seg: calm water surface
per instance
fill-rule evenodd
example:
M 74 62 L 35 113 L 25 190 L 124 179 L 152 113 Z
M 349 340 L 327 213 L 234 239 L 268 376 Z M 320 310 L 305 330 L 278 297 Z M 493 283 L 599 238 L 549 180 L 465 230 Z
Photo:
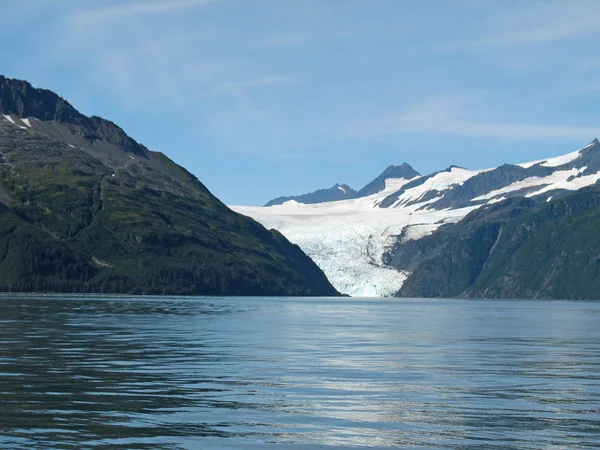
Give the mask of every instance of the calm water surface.
M 567 449 L 600 448 L 600 302 L 372 300 L 340 299 L 156 298 L 0 297 L 0 449 L 103 449 L 406 448 Z

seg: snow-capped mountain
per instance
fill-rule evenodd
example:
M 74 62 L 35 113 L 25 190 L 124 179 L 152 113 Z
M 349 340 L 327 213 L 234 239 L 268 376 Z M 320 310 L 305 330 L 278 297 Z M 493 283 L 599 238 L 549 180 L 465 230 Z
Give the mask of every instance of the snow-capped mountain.
M 377 177 L 357 192 L 346 184 L 336 184 L 329 188 L 325 189 L 320 189 L 310 193 L 296 196 L 278 197 L 266 203 L 265 207 L 279 205 L 289 201 L 294 201 L 305 204 L 312 204 L 344 200 L 365 197 L 379 192 L 385 189 L 387 179 L 404 179 L 409 180 L 421 175 L 410 166 L 404 162 L 402 165 L 396 166 L 392 165 L 388 167 Z
M 420 174 L 416 171 L 407 163 L 402 164 L 397 166 L 391 165 L 386 168 L 379 176 L 359 190 L 356 197 L 364 197 L 381 192 L 386 186 L 386 180 L 391 179 L 404 179 L 409 180 L 420 176 Z
M 428 175 L 411 178 L 386 178 L 381 190 L 366 196 L 342 201 L 305 204 L 295 201 L 269 207 L 232 206 L 235 211 L 252 217 L 267 227 L 277 229 L 293 242 L 297 244 L 320 266 L 334 286 L 341 292 L 354 296 L 388 296 L 398 292 L 409 274 L 385 265 L 383 256 L 399 239 L 403 241 L 419 239 L 436 231 L 442 224 L 458 222 L 475 209 L 518 196 L 530 198 L 538 203 L 550 201 L 567 193 L 596 183 L 600 178 L 600 142 L 595 140 L 585 148 L 559 157 L 483 170 L 473 171 L 453 166 L 445 170 Z
M 336 183 L 336 184 L 329 188 L 325 189 L 320 189 L 311 193 L 296 196 L 278 197 L 266 203 L 265 206 L 272 206 L 279 205 L 292 200 L 300 203 L 311 204 L 342 200 L 355 198 L 357 196 L 357 192 L 346 184 L 341 185 Z

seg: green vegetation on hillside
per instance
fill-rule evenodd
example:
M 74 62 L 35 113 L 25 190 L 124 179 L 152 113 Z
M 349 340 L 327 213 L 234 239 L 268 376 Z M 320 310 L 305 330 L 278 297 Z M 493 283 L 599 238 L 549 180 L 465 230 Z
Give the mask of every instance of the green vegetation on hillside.
M 0 291 L 85 292 L 146 294 L 233 295 L 338 295 L 319 268 L 301 250 L 275 231 L 269 231 L 253 220 L 233 212 L 211 194 L 195 177 L 162 154 L 149 151 L 125 135 L 123 131 L 110 122 L 97 118 L 82 118 L 62 99 L 43 91 L 42 100 L 62 106 L 60 111 L 69 111 L 69 121 L 33 121 L 32 129 L 23 129 L 6 121 L 0 121 Z M 1 92 L 18 95 L 30 88 L 10 90 L 10 80 L 0 78 Z M 5 104 L 22 105 L 14 99 Z
M 405 297 L 444 297 L 596 299 L 600 297 L 600 187 L 594 186 L 539 205 L 529 199 L 515 198 L 477 210 L 457 224 L 443 227 L 435 233 L 418 241 L 400 243 L 387 255 L 388 263 L 412 273 L 397 295 Z

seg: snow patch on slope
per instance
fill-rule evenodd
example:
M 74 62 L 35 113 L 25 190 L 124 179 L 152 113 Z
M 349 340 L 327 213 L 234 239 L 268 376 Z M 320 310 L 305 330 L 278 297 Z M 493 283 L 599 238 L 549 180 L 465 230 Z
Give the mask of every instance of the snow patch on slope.
M 391 207 L 394 208 L 413 202 L 418 201 L 431 191 L 438 191 L 442 192 L 450 189 L 455 186 L 464 184 L 464 182 L 480 173 L 486 170 L 472 171 L 465 169 L 456 167 L 452 167 L 449 171 L 440 172 L 428 179 L 423 184 L 414 187 L 405 191 Z M 432 203 L 437 200 L 431 200 L 426 203 Z
M 571 162 L 581 157 L 581 150 L 577 150 L 579 151 L 574 152 L 554 158 L 538 160 L 524 163 L 516 164 L 519 166 L 525 168 L 529 168 L 535 165 L 540 164 L 545 167 L 558 167 Z M 594 143 L 592 143 L 587 146 L 584 149 L 588 148 L 594 145 Z
M 535 196 L 554 190 L 567 190 L 574 191 L 593 184 L 600 180 L 600 173 L 597 173 L 585 176 L 580 176 L 575 178 L 570 181 L 566 180 L 562 180 L 558 181 L 551 185 L 534 192 L 526 195 L 526 197 L 530 197 Z M 585 169 L 584 167 L 582 171 Z
M 16 126 L 17 126 L 22 129 L 27 129 L 27 127 L 31 127 L 31 126 L 27 120 L 28 119 L 22 119 L 17 117 L 18 120 L 26 124 L 28 126 L 20 125 L 19 123 L 15 122 L 15 119 L 10 115 L 2 114 L 2 117 L 7 121 Z
M 585 171 L 586 167 L 578 169 L 574 168 L 569 170 L 557 171 L 546 177 L 533 177 L 513 183 L 503 188 L 492 191 L 487 194 L 472 199 L 472 201 L 479 201 L 492 199 L 501 195 L 524 189 L 531 189 L 536 187 L 540 187 L 540 189 L 527 194 L 526 197 L 532 197 L 549 191 L 558 189 L 575 190 L 594 183 L 600 178 L 599 174 L 578 177 L 581 173 Z
M 415 178 L 411 179 L 400 178 L 396 179 L 392 178 L 389 178 L 384 180 L 385 186 L 384 192 L 392 192 L 396 191 L 400 189 L 406 184 L 414 179 Z
M 13 119 L 10 115 L 7 115 L 3 114 L 3 116 L 5 119 L 6 120 L 13 124 L 13 125 L 17 125 Z

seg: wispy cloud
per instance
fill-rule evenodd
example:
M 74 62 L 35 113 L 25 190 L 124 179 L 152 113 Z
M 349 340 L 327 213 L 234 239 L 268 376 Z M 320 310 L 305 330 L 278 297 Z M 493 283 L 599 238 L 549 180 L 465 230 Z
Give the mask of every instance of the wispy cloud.
M 252 89 L 258 88 L 269 87 L 279 85 L 288 85 L 297 83 L 300 79 L 300 77 L 296 75 L 282 74 L 270 74 L 259 77 L 241 79 L 225 82 L 221 81 L 217 82 L 213 91 L 208 94 L 215 95 L 226 93 L 233 94 Z
M 260 39 L 250 44 L 253 47 L 258 47 L 256 48 L 265 47 L 283 47 L 301 45 L 308 43 L 310 39 L 308 35 L 304 33 L 294 32 L 287 32 L 274 35 L 266 38 Z
M 594 80 L 586 83 L 581 87 L 580 91 L 583 92 L 600 92 L 600 79 L 596 79 Z
M 494 139 L 500 141 L 508 141 L 558 139 L 576 140 L 581 139 L 591 139 L 599 135 L 600 127 L 584 126 L 568 126 L 541 124 L 543 125 L 514 123 L 490 123 L 454 118 L 447 118 L 442 121 L 434 121 L 409 115 L 400 117 L 397 123 L 396 132 L 413 133 L 423 133 L 431 135 L 447 135 L 474 138 Z
M 486 51 L 491 50 L 530 50 L 537 51 L 544 46 L 551 48 L 556 45 L 567 41 L 596 35 L 600 34 L 600 29 L 597 23 L 597 17 L 600 12 L 600 4 L 594 0 L 578 0 L 567 3 L 563 2 L 515 2 L 511 8 L 507 0 L 507 8 L 500 13 L 483 15 L 480 27 L 475 27 L 470 35 L 465 40 L 442 46 L 444 50 Z
M 532 26 L 527 29 L 509 30 L 502 34 L 485 37 L 476 40 L 466 45 L 467 48 L 484 50 L 492 48 L 537 45 L 547 45 L 588 34 L 596 34 L 600 33 L 596 19 L 588 18 L 584 20 L 573 20 L 569 22 L 564 22 L 550 23 L 545 26 Z
M 547 140 L 554 139 L 588 141 L 600 134 L 600 126 L 585 125 L 581 126 L 562 125 L 543 123 L 512 122 L 499 119 L 482 119 L 477 117 L 487 117 L 487 110 L 467 95 L 462 100 L 448 99 L 425 101 L 414 105 L 399 115 L 365 123 L 361 126 L 351 125 L 347 131 L 337 136 L 341 139 L 352 140 L 380 140 L 390 136 L 416 134 L 435 136 L 453 136 L 467 138 L 487 139 L 497 141 Z
M 76 16 L 79 19 L 88 19 L 102 21 L 121 19 L 137 16 L 162 13 L 163 14 L 181 12 L 185 11 L 219 1 L 219 0 L 165 0 L 161 1 L 146 1 L 126 2 L 122 4 L 109 6 L 78 12 Z
M 511 0 L 508 8 L 487 0 L 465 0 L 449 7 L 443 1 L 435 12 L 417 4 L 400 8 L 397 2 L 384 0 L 373 8 L 365 0 L 346 0 L 333 2 L 264 0 L 254 3 L 238 0 L 96 0 L 81 8 L 69 2 L 46 56 L 53 65 L 58 61 L 82 69 L 83 77 L 88 77 L 80 91 L 109 91 L 130 108 L 163 103 L 186 110 L 185 117 L 196 122 L 216 140 L 254 148 L 257 154 L 283 152 L 285 148 L 320 147 L 376 141 L 397 144 L 404 135 L 433 136 L 454 136 L 477 139 L 510 140 L 586 139 L 599 133 L 591 126 L 566 124 L 559 113 L 553 114 L 561 106 L 555 98 L 546 98 L 547 110 L 528 111 L 520 97 L 532 98 L 563 91 L 572 96 L 573 86 L 587 86 L 588 91 L 597 91 L 590 68 L 566 82 L 567 62 L 585 61 L 579 41 L 600 32 L 594 20 L 600 9 L 593 1 L 523 3 Z M 485 100 L 447 98 L 448 92 L 461 92 L 470 89 L 493 90 L 499 103 L 481 113 Z
M 65 26 L 61 28 L 62 43 L 52 48 L 60 48 L 60 54 L 52 58 L 64 58 L 67 54 L 72 61 L 82 60 L 87 64 L 88 83 L 102 85 L 118 92 L 123 100 L 130 104 L 138 104 L 155 100 L 166 101 L 179 106 L 185 106 L 209 97 L 228 96 L 228 102 L 249 102 L 249 97 L 241 98 L 249 91 L 270 87 L 292 85 L 301 79 L 299 74 L 283 72 L 270 66 L 258 63 L 241 50 L 243 38 L 237 31 L 211 19 L 210 10 L 196 9 L 222 0 L 180 0 L 176 1 L 128 2 L 87 11 L 73 10 L 65 17 Z M 194 28 L 188 24 L 180 29 L 176 25 L 182 23 L 179 16 L 165 17 L 164 13 L 185 12 L 196 13 Z M 123 19 L 111 24 L 111 33 L 106 33 L 106 20 L 115 18 Z M 145 16 L 143 21 L 134 20 L 140 15 Z M 94 58 L 90 61 L 89 54 L 94 54 Z

